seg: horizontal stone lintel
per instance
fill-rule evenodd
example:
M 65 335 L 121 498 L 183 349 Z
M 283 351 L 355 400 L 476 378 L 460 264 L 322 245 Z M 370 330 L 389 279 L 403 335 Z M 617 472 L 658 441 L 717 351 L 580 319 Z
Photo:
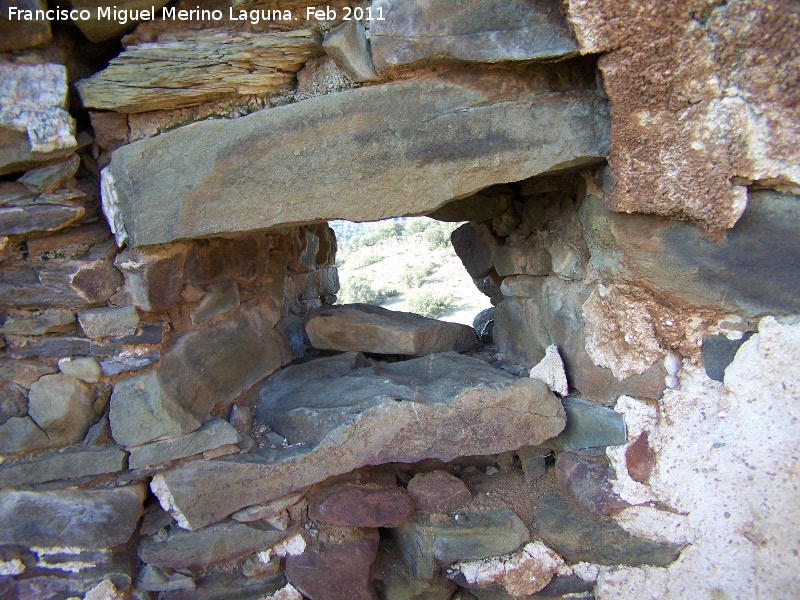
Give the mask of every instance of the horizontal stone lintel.
M 552 170 L 592 163 L 606 156 L 609 143 L 608 105 L 598 92 L 586 90 L 552 91 L 524 71 L 498 69 L 479 72 L 451 71 L 411 80 L 351 90 L 258 112 L 240 119 L 201 122 L 118 149 L 103 174 L 103 207 L 119 241 L 135 247 L 178 240 L 266 230 L 282 226 L 342 218 L 354 221 L 373 221 L 399 216 L 429 214 L 450 200 L 462 198 L 490 185 L 522 180 Z

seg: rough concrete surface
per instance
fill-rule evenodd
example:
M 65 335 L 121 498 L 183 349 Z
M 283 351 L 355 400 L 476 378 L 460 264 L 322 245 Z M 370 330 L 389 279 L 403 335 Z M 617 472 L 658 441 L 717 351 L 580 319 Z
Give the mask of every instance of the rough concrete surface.
M 597 595 L 598 600 L 656 598 L 796 598 L 800 593 L 800 506 L 797 502 L 800 476 L 793 466 L 800 452 L 800 324 L 782 324 L 769 316 L 761 321 L 758 333 L 743 345 L 725 375 L 724 385 L 710 380 L 700 368 L 685 368 L 679 389 L 665 392 L 652 442 L 657 450 L 657 463 L 649 484 L 655 498 L 670 509 L 684 515 L 683 535 L 690 543 L 677 562 L 665 569 L 603 569 L 598 580 Z M 630 515 L 620 519 L 620 525 L 643 532 L 649 526 L 651 538 L 664 532 L 664 520 L 645 510 L 633 525 Z

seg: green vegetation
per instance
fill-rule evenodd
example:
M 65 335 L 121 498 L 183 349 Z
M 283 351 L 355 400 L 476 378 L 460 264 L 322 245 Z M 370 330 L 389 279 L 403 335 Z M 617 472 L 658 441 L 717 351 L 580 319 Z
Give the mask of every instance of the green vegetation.
M 424 291 L 418 293 L 411 297 L 408 303 L 410 311 L 431 318 L 437 318 L 447 312 L 455 306 L 456 300 L 452 294 L 435 294 L 431 292 Z

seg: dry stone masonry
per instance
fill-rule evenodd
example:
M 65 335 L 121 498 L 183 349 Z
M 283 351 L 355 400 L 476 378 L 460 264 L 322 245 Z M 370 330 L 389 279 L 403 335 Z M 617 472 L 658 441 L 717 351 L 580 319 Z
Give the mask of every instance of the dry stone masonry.
M 89 18 L 17 20 L 12 12 L 47 10 L 45 0 L 0 1 L 0 530 L 0 599 L 49 600 L 492 600 L 566 598 L 608 600 L 800 597 L 800 512 L 797 501 L 800 428 L 800 113 L 800 7 L 791 0 L 674 1 L 632 0 L 334 0 L 323 6 L 304 0 L 119 0 L 116 8 L 139 15 L 124 22 L 103 16 L 97 0 L 71 0 Z M 334 218 L 360 222 L 419 215 L 458 224 L 450 240 L 467 273 L 492 304 L 470 327 L 364 304 L 340 304 Z

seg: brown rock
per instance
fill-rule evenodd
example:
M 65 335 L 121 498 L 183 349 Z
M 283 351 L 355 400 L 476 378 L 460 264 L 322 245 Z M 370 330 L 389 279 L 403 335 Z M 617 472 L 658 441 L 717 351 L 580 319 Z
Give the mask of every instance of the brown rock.
M 436 320 L 414 314 L 389 310 L 381 307 L 365 304 L 353 304 L 336 306 L 326 306 L 310 312 L 306 324 L 306 331 L 313 346 L 320 349 L 420 356 L 438 352 L 454 351 L 462 352 L 474 347 L 476 339 L 474 330 L 468 326 Z
M 296 556 L 286 556 L 286 575 L 289 582 L 310 600 L 375 600 L 377 596 L 374 586 L 370 580 L 370 569 L 377 555 L 379 537 L 377 529 L 363 531 L 363 536 L 360 540 L 324 545 L 320 551 L 308 551 Z
M 0 15 L 0 52 L 6 52 L 44 45 L 52 39 L 50 20 L 21 20 L 9 18 L 9 7 L 15 7 L 24 10 L 47 10 L 47 0 L 8 0 L 2 3 L 2 11 Z
M 180 293 L 184 266 L 189 246 L 185 242 L 155 247 L 150 247 L 145 249 L 127 250 L 118 255 L 114 264 L 124 273 L 126 287 L 135 306 L 146 311 L 158 311 L 167 309 L 177 301 Z
M 547 249 L 537 239 L 521 244 L 507 244 L 496 248 L 492 258 L 495 270 L 502 277 L 514 275 L 547 276 L 551 270 L 552 259 Z
M 612 107 L 612 143 L 609 160 L 614 184 L 607 205 L 620 212 L 649 213 L 696 222 L 709 229 L 720 230 L 733 226 L 746 206 L 746 187 L 730 182 L 735 177 L 753 180 L 764 179 L 796 186 L 800 180 L 800 148 L 796 142 L 800 133 L 796 111 L 800 98 L 800 88 L 786 80 L 783 74 L 800 69 L 800 56 L 796 51 L 800 7 L 791 0 L 766 3 L 756 0 L 708 6 L 698 12 L 681 2 L 591 0 L 568 3 L 568 15 L 583 53 L 604 54 L 599 63 Z
M 273 373 L 291 360 L 289 350 L 283 336 L 271 328 L 271 323 L 258 311 L 258 307 L 248 306 L 234 319 L 216 326 L 189 332 L 180 337 L 169 351 L 164 354 L 159 366 L 158 377 L 163 387 L 171 392 L 179 403 L 188 409 L 201 422 L 206 419 L 214 407 L 225 407 L 254 384 Z
M 38 194 L 52 192 L 67 180 L 75 175 L 80 165 L 80 158 L 77 154 L 73 154 L 65 160 L 55 164 L 37 168 L 29 171 L 18 180 L 21 183 L 30 191 Z
M 638 437 L 636 441 L 626 449 L 625 456 L 628 473 L 633 480 L 642 483 L 647 483 L 655 464 L 656 456 L 654 451 L 649 444 L 648 437 L 648 433 L 645 431 Z
M 556 461 L 556 475 L 560 484 L 580 507 L 592 513 L 600 515 L 610 515 L 629 506 L 627 502 L 623 501 L 613 490 L 609 481 L 609 468 L 602 462 L 570 452 L 560 452 Z
M 427 473 L 415 475 L 408 484 L 408 492 L 418 508 L 430 512 L 448 514 L 458 510 L 471 501 L 472 495 L 463 481 L 443 470 L 438 470 Z
M 397 486 L 382 486 L 374 484 L 361 485 L 344 483 L 331 486 L 322 490 L 311 498 L 309 508 L 309 516 L 313 519 L 339 526 L 374 528 L 385 527 L 398 527 L 414 512 L 414 503 L 405 491 Z
M 109 5 L 101 0 L 70 0 L 71 6 L 76 9 L 83 9 L 88 10 L 91 16 L 89 19 L 78 19 L 72 21 L 86 37 L 90 41 L 96 43 L 105 41 L 119 36 L 135 27 L 139 20 L 131 18 L 127 19 L 125 23 L 120 23 L 120 20 L 105 17 L 99 18 L 97 9 L 100 7 L 107 8 Z M 154 9 L 156 15 L 150 14 L 146 19 L 155 19 L 161 14 L 159 9 L 168 4 L 169 0 L 115 0 L 114 6 L 121 10 L 130 11 L 129 14 L 145 16 L 137 11 L 146 11 L 151 14 Z
M 83 254 L 91 245 L 100 243 L 108 240 L 111 234 L 105 222 L 66 229 L 54 234 L 41 237 L 29 237 L 26 241 L 26 246 L 29 258 L 37 258 L 48 253 L 58 252 L 59 254 L 77 256 Z

